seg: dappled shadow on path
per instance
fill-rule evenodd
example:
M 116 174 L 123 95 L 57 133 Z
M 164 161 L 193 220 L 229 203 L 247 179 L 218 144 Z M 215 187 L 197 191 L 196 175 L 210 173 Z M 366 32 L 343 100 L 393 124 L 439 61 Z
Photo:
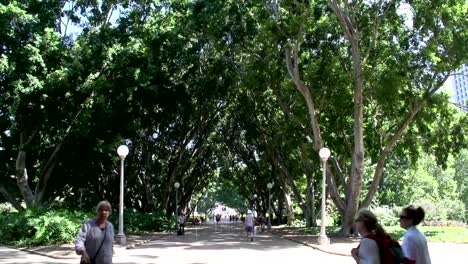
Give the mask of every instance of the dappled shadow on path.
M 178 248 L 186 250 L 229 250 L 244 249 L 266 251 L 299 247 L 302 245 L 295 243 L 291 243 L 290 241 L 279 238 L 273 234 L 266 232 L 256 234 L 253 243 L 248 239 L 244 230 L 244 226 L 240 224 L 218 224 L 216 225 L 204 225 L 191 228 L 188 228 L 185 235 L 181 236 L 168 236 L 158 240 L 155 240 L 137 247 L 140 248 L 156 248 L 160 249 L 171 248 Z
M 350 256 L 350 252 L 352 248 L 357 247 L 360 241 L 360 238 L 354 237 L 344 237 L 331 235 L 328 236 L 330 240 L 330 244 L 326 245 L 320 245 L 318 242 L 318 234 L 307 233 L 299 229 L 284 227 L 279 228 L 274 228 L 272 232 L 277 235 L 289 240 L 291 240 L 325 252 L 337 255 Z

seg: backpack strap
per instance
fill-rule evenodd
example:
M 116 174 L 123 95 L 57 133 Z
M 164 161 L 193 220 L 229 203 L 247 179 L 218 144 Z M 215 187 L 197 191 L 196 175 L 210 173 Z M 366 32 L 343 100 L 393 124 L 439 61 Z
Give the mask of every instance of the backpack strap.
M 97 259 L 97 255 L 98 256 L 102 246 L 106 238 L 107 230 L 109 225 L 106 222 L 106 227 L 104 231 L 104 235 L 103 240 L 102 240 L 100 245 L 96 253 L 93 258 L 90 259 L 92 264 L 93 262 L 94 264 L 96 257 Z

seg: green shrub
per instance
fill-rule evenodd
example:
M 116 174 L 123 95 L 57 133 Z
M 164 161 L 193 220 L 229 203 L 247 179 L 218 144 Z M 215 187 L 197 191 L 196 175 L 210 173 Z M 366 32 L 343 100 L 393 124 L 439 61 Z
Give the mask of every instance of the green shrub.
M 417 207 L 420 206 L 424 209 L 426 213 L 424 221 L 422 224 L 426 225 L 449 226 L 456 226 L 463 225 L 465 212 L 464 204 L 461 201 L 445 199 L 440 201 L 433 201 L 425 199 L 416 201 L 413 205 Z M 376 215 L 383 226 L 399 226 L 399 220 L 398 216 L 402 209 L 407 206 L 384 206 L 374 207 L 370 208 Z
M 82 212 L 77 212 L 65 210 L 50 210 L 46 211 L 38 210 L 28 210 L 24 212 L 14 212 L 3 214 L 0 218 L 0 243 L 22 246 L 53 244 L 68 243 L 73 242 L 81 224 L 90 216 Z
M 171 230 L 175 225 L 175 218 L 167 218 L 163 212 L 145 213 L 141 213 L 134 209 L 126 209 L 124 212 L 124 226 L 125 232 L 134 233 L 138 233 L 156 231 L 160 231 Z M 115 229 L 118 229 L 118 212 L 114 212 L 109 216 L 109 221 L 113 223 Z
M 3 210 L 0 216 L 0 243 L 19 246 L 32 246 L 53 244 L 70 243 L 74 241 L 78 231 L 82 224 L 87 220 L 95 217 L 94 212 L 73 211 L 64 209 L 50 209 L 46 210 L 28 210 L 24 212 L 19 212 L 7 210 Z M 126 233 L 141 233 L 155 231 L 162 231 L 174 229 L 175 224 L 175 219 L 172 217 L 168 218 L 163 212 L 151 213 L 142 213 L 132 209 L 127 209 L 124 213 L 124 227 Z M 118 229 L 118 214 L 115 210 L 109 217 L 109 221 L 113 223 L 115 229 Z
M 31 226 L 35 227 L 36 231 L 31 241 L 32 244 L 53 244 L 68 243 L 74 241 L 76 234 L 87 215 L 83 213 L 70 212 L 66 210 L 60 210 L 56 211 L 49 211 L 36 217 L 28 219 Z
M 385 226 L 389 226 L 398 225 L 399 223 L 399 219 L 398 217 L 401 210 L 401 207 L 397 207 L 395 206 L 391 207 L 387 206 L 381 206 L 379 207 L 375 207 L 370 209 L 372 210 L 377 217 L 380 224 L 385 227 Z
M 303 219 L 299 219 L 295 218 L 295 220 L 294 218 L 291 224 L 291 227 L 305 227 L 306 223 L 307 222 Z
M 0 214 L 8 213 L 13 212 L 17 212 L 17 210 L 9 203 L 0 203 Z
M 449 221 L 458 221 L 463 222 L 464 220 L 465 210 L 464 205 L 461 201 L 445 199 L 440 201 L 435 202 L 428 200 L 420 200 L 415 203 L 415 206 L 420 206 L 424 209 L 426 213 L 425 220 L 429 222 L 436 221 L 448 222 Z
M 25 213 L 19 212 L 13 212 L 9 213 L 2 213 L 0 220 L 0 243 L 9 244 L 19 241 L 27 237 L 32 237 L 35 231 L 32 227 L 28 226 L 28 222 Z

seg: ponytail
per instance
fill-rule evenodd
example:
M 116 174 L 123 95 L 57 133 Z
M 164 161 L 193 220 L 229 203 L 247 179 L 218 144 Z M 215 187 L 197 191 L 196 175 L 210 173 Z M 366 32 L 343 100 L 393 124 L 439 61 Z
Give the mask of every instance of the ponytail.
M 375 232 L 377 236 L 382 237 L 386 237 L 387 235 L 387 234 L 383 227 L 378 223 L 375 226 Z
M 425 216 L 425 213 L 422 207 L 418 207 L 416 210 L 416 212 L 414 216 L 413 223 L 414 225 L 418 225 L 423 220 Z

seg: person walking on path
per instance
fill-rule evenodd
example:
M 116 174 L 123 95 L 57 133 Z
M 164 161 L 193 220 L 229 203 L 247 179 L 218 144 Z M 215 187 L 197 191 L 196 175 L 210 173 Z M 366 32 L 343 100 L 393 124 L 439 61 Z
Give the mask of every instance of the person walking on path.
M 258 224 L 259 222 L 261 232 L 264 232 L 264 229 L 266 220 L 262 213 L 261 212 L 258 218 Z
M 411 258 L 415 260 L 417 264 L 431 264 L 431 260 L 429 254 L 427 240 L 425 236 L 416 226 L 424 219 L 425 215 L 424 210 L 420 207 L 417 208 L 411 205 L 402 210 L 400 217 L 400 226 L 407 231 L 404 237 L 402 246 L 403 252 L 406 257 Z
M 185 224 L 186 220 L 184 214 L 180 213 L 177 219 L 178 223 L 178 235 L 184 235 L 185 231 Z
M 102 201 L 97 204 L 96 211 L 97 214 L 96 218 L 87 220 L 82 226 L 79 231 L 75 243 L 75 250 L 78 255 L 82 255 L 80 264 L 112 264 L 114 233 L 114 226 L 107 220 L 111 211 L 111 204 L 107 201 Z
M 378 245 L 375 240 L 370 238 L 366 238 L 367 235 L 373 234 L 384 237 L 386 234 L 384 230 L 377 220 L 376 216 L 369 210 L 364 209 L 359 211 L 357 216 L 355 220 L 356 228 L 359 233 L 363 238 L 360 243 L 358 247 L 351 250 L 351 254 L 358 264 L 380 264 L 380 253 Z
M 251 210 L 248 210 L 247 215 L 245 219 L 245 224 L 247 235 L 251 242 L 253 241 L 254 223 L 254 219 L 253 214 Z

